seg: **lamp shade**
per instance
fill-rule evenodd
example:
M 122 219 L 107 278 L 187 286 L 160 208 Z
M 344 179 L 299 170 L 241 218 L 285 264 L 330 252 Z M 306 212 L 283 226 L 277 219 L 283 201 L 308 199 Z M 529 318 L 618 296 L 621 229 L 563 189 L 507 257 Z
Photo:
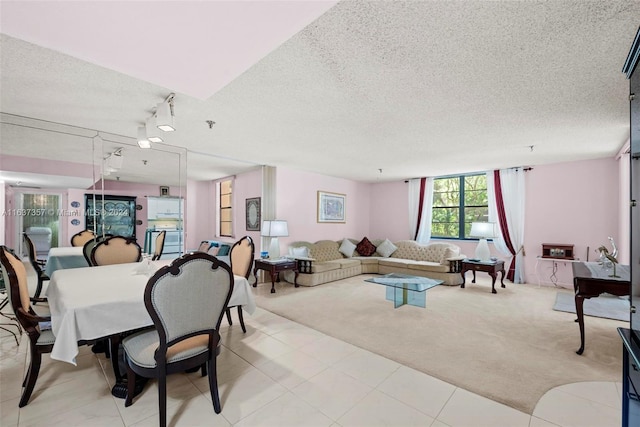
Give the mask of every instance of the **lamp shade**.
M 288 226 L 287 221 L 283 220 L 266 220 L 262 222 L 261 232 L 261 236 L 268 237 L 284 237 L 288 236 Z
M 487 222 L 472 222 L 471 232 L 469 233 L 470 237 L 485 238 L 492 238 L 496 237 L 496 232 L 495 223 Z

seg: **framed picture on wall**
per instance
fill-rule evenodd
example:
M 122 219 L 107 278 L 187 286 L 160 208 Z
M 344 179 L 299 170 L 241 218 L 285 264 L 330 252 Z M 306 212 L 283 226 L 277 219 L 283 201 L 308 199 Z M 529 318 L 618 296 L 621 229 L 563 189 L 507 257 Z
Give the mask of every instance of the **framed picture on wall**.
M 250 198 L 246 199 L 246 231 L 260 231 L 261 217 L 261 200 L 260 196 L 255 198 Z
M 317 223 L 346 223 L 346 195 L 344 194 L 327 192 L 323 191 L 317 191 Z
M 169 187 L 167 186 L 160 186 L 160 196 L 170 196 L 169 189 Z

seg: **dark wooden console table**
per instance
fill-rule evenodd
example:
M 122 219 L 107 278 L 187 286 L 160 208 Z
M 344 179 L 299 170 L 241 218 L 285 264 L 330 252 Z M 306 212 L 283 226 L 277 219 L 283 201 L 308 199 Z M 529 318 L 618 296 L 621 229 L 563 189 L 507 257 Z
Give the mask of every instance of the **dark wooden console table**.
M 465 273 L 469 270 L 473 271 L 473 278 L 472 283 L 476 283 L 476 271 L 487 272 L 492 278 L 492 293 L 496 295 L 495 284 L 498 272 L 501 272 L 501 287 L 505 288 L 503 280 L 505 275 L 504 262 L 503 260 L 492 261 L 488 262 L 477 261 L 473 261 L 469 259 L 464 259 L 461 263 L 461 271 L 462 281 L 461 288 L 465 288 Z
M 595 262 L 586 263 L 584 262 L 572 263 L 574 280 L 575 302 L 577 318 L 576 320 L 579 324 L 580 336 L 580 348 L 575 352 L 580 355 L 584 352 L 585 342 L 584 319 L 583 307 L 584 299 L 588 299 L 599 296 L 604 293 L 620 296 L 630 295 L 630 275 L 629 266 L 623 265 L 617 265 L 616 270 L 617 277 L 611 277 L 613 270 L 611 269 L 606 270 L 599 264 Z
M 279 274 L 280 272 L 289 270 L 294 271 L 295 275 L 294 280 L 294 286 L 299 287 L 297 280 L 299 272 L 298 269 L 298 264 L 296 260 L 275 261 L 260 259 L 256 259 L 254 265 L 254 274 L 256 281 L 252 286 L 257 287 L 257 270 L 264 270 L 270 272 L 272 286 L 271 289 L 271 293 L 275 293 L 275 286 L 276 277 L 279 282 Z

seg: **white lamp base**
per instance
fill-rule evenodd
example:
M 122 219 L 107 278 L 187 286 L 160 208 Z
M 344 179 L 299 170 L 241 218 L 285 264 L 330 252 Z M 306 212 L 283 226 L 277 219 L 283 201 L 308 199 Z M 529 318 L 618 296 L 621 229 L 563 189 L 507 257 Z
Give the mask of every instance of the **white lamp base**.
M 480 239 L 479 239 L 477 247 L 475 253 L 475 257 L 483 262 L 489 262 L 490 260 L 490 250 L 488 244 L 487 239 L 482 238 Z
M 280 258 L 280 249 L 278 237 L 271 237 L 271 240 L 269 250 L 269 258 L 272 259 L 276 259 Z

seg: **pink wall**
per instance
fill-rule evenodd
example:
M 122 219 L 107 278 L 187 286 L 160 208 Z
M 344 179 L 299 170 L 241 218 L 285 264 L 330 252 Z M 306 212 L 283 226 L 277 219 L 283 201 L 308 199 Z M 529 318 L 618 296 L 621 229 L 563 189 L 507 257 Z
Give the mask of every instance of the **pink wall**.
M 620 206 L 618 162 L 612 158 L 537 166 L 526 175 L 526 193 L 525 248 L 526 253 L 525 276 L 528 282 L 536 282 L 536 257 L 542 253 L 542 243 L 561 243 L 574 244 L 575 256 L 583 260 L 595 261 L 597 255 L 595 249 L 601 245 L 605 245 L 611 249 L 607 236 L 612 236 L 619 243 L 622 238 L 619 234 L 619 216 Z M 571 265 L 562 263 L 557 272 L 558 281 L 567 284 L 572 284 L 572 274 Z M 539 264 L 537 273 L 549 280 L 550 262 Z
M 186 225 L 185 230 L 186 250 L 192 250 L 197 248 L 202 240 L 211 239 L 215 239 L 215 226 L 217 219 L 216 215 L 215 192 L 215 185 L 210 181 L 197 181 L 187 180 L 187 192 L 189 196 L 186 201 Z
M 552 265 L 549 261 L 540 262 L 536 271 L 537 256 L 541 254 L 542 243 L 566 243 L 575 245 L 576 257 L 586 261 L 587 245 L 589 249 L 589 260 L 594 261 L 596 254 L 594 250 L 604 243 L 610 248 L 607 236 L 612 236 L 618 244 L 621 258 L 628 257 L 628 245 L 622 242 L 628 240 L 628 230 L 626 235 L 621 234 L 620 217 L 619 212 L 627 205 L 621 199 L 620 183 L 628 182 L 628 173 L 619 172 L 620 163 L 611 158 L 538 166 L 526 174 L 525 265 L 525 277 L 527 282 L 538 283 L 537 275 L 548 281 Z M 371 193 L 371 235 L 381 238 L 388 237 L 391 241 L 409 238 L 408 212 L 408 186 L 403 182 L 374 184 Z M 557 276 L 560 283 L 570 284 L 572 280 L 571 264 L 559 262 Z M 468 257 L 475 253 L 476 241 L 454 241 Z M 490 243 L 492 256 L 503 257 Z
M 326 239 L 333 240 L 338 240 L 346 237 L 361 238 L 370 234 L 370 216 L 371 184 L 364 183 L 307 172 L 279 167 L 276 173 L 276 184 L 277 192 L 276 213 L 277 219 L 283 219 L 288 221 L 289 237 L 280 238 L 281 252 L 286 253 L 290 242 L 303 240 L 313 242 Z M 318 190 L 323 191 L 346 194 L 346 223 L 342 224 L 317 222 L 317 194 Z
M 28 157 L 5 155 L 0 156 L 0 170 L 9 171 L 20 172 L 37 173 L 47 175 L 52 175 L 76 177 L 92 177 L 94 172 L 92 165 L 61 161 L 55 161 L 47 159 L 41 159 Z M 98 169 L 95 175 L 99 177 L 100 173 Z
M 262 173 L 261 168 L 241 174 L 235 176 L 233 194 L 233 219 L 234 239 L 230 239 L 234 242 L 246 235 L 253 239 L 256 253 L 260 251 L 260 231 L 246 231 L 246 199 L 250 198 L 261 197 L 262 189 Z

